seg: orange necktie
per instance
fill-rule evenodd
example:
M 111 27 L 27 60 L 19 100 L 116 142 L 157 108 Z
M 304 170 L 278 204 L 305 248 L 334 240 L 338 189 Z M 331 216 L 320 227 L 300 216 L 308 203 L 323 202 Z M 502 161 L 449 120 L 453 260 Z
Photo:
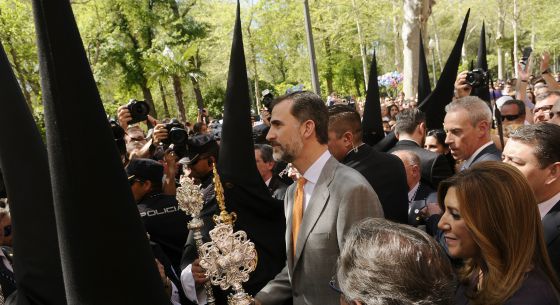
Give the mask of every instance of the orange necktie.
M 306 182 L 305 178 L 302 177 L 298 179 L 297 184 L 296 193 L 295 191 L 292 219 L 292 236 L 293 254 L 295 257 L 296 244 L 299 232 L 299 231 L 303 216 L 304 194 L 304 186 Z

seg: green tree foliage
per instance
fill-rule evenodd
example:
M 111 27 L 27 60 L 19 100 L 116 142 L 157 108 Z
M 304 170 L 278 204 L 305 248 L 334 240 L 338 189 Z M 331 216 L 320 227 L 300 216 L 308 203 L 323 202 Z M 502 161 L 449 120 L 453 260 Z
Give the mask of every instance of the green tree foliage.
M 190 121 L 196 120 L 197 100 L 204 102 L 211 115 L 218 116 L 223 108 L 236 3 L 231 0 L 76 0 L 72 2 L 87 55 L 108 114 L 114 115 L 117 107 L 132 98 L 152 100 L 157 113 L 164 113 L 163 96 L 168 102 L 167 108 L 171 117 L 179 117 L 180 113 L 176 101 L 179 88 Z M 345 95 L 365 95 L 363 72 L 356 21 L 360 23 L 369 65 L 374 47 L 377 53 L 379 73 L 395 71 L 395 56 L 402 63 L 402 48 L 399 44 L 402 18 L 402 1 L 384 0 L 355 0 L 355 9 L 350 0 L 309 0 L 322 92 L 324 97 L 332 90 Z M 307 89 L 311 88 L 302 0 L 242 0 L 242 19 L 249 80 L 252 94 L 269 88 L 279 95 L 296 85 L 302 85 Z M 513 75 L 513 9 L 511 0 L 450 0 L 439 1 L 433 7 L 432 16 L 436 29 L 430 19 L 425 39 L 425 44 L 438 33 L 441 58 L 444 64 L 454 43 L 463 18 L 468 8 L 472 10 L 465 46 L 466 63 L 476 59 L 481 22 L 486 21 L 489 67 L 497 71 L 497 47 L 501 46 L 506 55 L 506 75 Z M 0 36 L 29 105 L 40 112 L 40 91 L 34 29 L 30 2 L 26 0 L 2 0 L 0 4 Z M 518 30 L 518 50 L 534 42 L 535 56 L 547 50 L 553 55 L 553 64 L 560 53 L 560 37 L 557 33 L 556 14 L 560 9 L 560 2 L 545 0 L 519 0 Z M 496 34 L 500 9 L 505 12 L 503 37 L 497 41 Z M 431 73 L 432 53 L 427 53 Z M 194 88 L 199 88 L 201 94 L 197 98 Z M 257 78 L 258 90 L 254 87 Z M 469 67 L 464 63 L 461 69 Z

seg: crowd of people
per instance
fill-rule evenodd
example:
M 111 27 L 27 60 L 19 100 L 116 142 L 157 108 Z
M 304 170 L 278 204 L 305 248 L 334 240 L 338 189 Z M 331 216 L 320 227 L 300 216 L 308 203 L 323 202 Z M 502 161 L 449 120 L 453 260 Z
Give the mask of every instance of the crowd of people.
M 208 243 L 225 198 L 227 209 L 236 213 L 235 230 L 244 230 L 259 256 L 257 265 L 242 286 L 256 305 L 306 304 L 413 305 L 484 305 L 515 304 L 560 305 L 560 85 L 550 69 L 550 55 L 543 54 L 538 75 L 529 75 L 530 68 L 518 66 L 519 79 L 474 87 L 466 70 L 455 77 L 455 96 L 443 102 L 441 128 L 433 128 L 434 111 L 403 95 L 364 103 L 351 97 L 342 98 L 333 92 L 326 100 L 309 91 L 294 91 L 273 99 L 268 90 L 260 120 L 251 123 L 249 95 L 238 6 L 223 120 L 212 119 L 202 108 L 194 125 L 174 119 L 155 120 L 136 102 L 118 107 L 117 117 L 109 122 L 115 146 L 111 141 L 99 96 L 79 37 L 67 2 L 43 2 L 36 10 L 47 128 L 47 150 L 43 145 L 24 102 L 4 52 L 0 52 L 1 75 L 8 77 L 5 88 L 14 102 L 1 104 L 11 112 L 2 119 L 29 122 L 20 131 L 30 150 L 14 145 L 0 154 L 6 183 L 0 179 L 0 272 L 1 300 L 11 304 L 120 304 L 134 298 L 134 304 L 227 304 L 233 300 L 229 292 L 208 284 L 211 279 L 197 244 L 198 233 Z M 177 197 L 185 177 L 198 186 L 203 203 L 199 216 L 203 223 L 196 234 L 187 224 L 194 219 L 180 208 Z M 366 110 L 375 109 L 380 136 L 374 144 L 364 125 Z M 21 153 L 33 165 L 32 188 L 24 184 L 18 168 Z M 90 212 L 102 199 L 110 211 L 101 222 Z M 82 97 L 80 107 L 70 107 L 77 96 Z M 24 210 L 33 206 L 41 216 Z M 104 222 L 110 222 L 115 228 L 105 229 Z M 481 89 L 489 99 L 479 98 Z M 233 268 L 222 261 L 218 265 Z M 10 212 L 13 208 L 14 228 Z
M 266 279 L 249 288 L 257 304 L 474 304 L 558 304 L 560 287 L 560 151 L 560 93 L 557 81 L 549 79 L 537 95 L 534 105 L 529 97 L 518 94 L 526 82 L 521 78 L 518 89 L 497 99 L 506 135 L 503 148 L 492 127 L 496 117 L 486 102 L 471 94 L 462 72 L 456 80 L 456 98 L 447 106 L 443 129 L 427 130 L 425 113 L 415 107 L 404 108 L 397 102 L 388 107 L 381 107 L 382 118 L 396 121 L 391 128 L 399 141 L 386 152 L 378 151 L 362 141 L 361 113 L 356 105 L 333 102 L 330 106 L 314 93 L 296 92 L 275 99 L 268 109 L 262 110 L 262 120 L 253 127 L 255 165 L 272 201 L 282 213 L 275 227 L 253 229 L 286 232 L 286 240 L 279 234 L 268 241 L 285 249 L 282 258 L 261 272 Z M 209 280 L 200 263 L 193 235 L 186 225 L 191 218 L 179 209 L 175 196 L 179 178 L 185 174 L 199 185 L 204 198 L 202 234 L 205 242 L 210 240 L 209 231 L 214 227 L 212 217 L 219 212 L 215 191 L 213 170 L 218 161 L 222 124 L 201 114 L 193 129 L 171 120 L 160 122 L 150 117 L 145 120 L 154 127 L 147 132 L 143 122 L 131 124 L 132 116 L 128 107 L 124 105 L 119 110 L 115 127 L 125 131 L 114 139 L 125 143 L 120 150 L 132 193 L 149 238 L 162 281 L 172 304 L 206 304 L 204 283 Z M 16 289 L 10 255 L 11 229 L 8 199 L 3 199 L 0 222 L 1 252 L 0 280 L 5 297 Z M 189 135 L 183 139 L 188 150 L 176 149 L 182 139 L 171 139 L 170 123 Z M 227 303 L 227 294 L 219 289 L 213 289 L 218 305 Z

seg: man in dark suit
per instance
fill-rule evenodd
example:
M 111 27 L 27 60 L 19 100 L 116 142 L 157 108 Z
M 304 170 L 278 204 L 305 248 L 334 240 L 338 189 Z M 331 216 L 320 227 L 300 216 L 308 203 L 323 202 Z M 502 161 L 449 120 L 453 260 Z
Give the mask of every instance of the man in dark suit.
M 418 109 L 406 109 L 397 115 L 397 121 L 395 127 L 395 133 L 399 140 L 393 148 L 389 151 L 390 153 L 401 150 L 408 150 L 414 152 L 421 159 L 421 179 L 428 184 L 432 187 L 436 189 L 440 182 L 453 174 L 451 166 L 444 156 L 427 150 L 423 148 L 426 132 L 426 128 L 425 124 L 426 118 L 424 113 Z
M 556 273 L 560 276 L 560 126 L 546 123 L 523 126 L 510 134 L 510 138 L 504 148 L 503 157 L 504 162 L 508 163 L 518 168 L 526 177 L 536 197 L 542 221 L 545 240 L 549 256 Z
M 427 200 L 429 196 L 434 197 L 437 195 L 434 190 L 426 183 L 422 181 L 420 172 L 421 164 L 420 158 L 414 152 L 406 150 L 400 150 L 392 153 L 400 159 L 404 165 L 406 173 L 408 188 L 408 212 L 407 223 L 414 226 L 420 225 L 422 221 L 422 216 L 420 215 L 420 211 L 427 206 L 428 201 Z
M 375 151 L 372 147 L 362 142 L 362 130 L 360 122 L 360 117 L 357 111 L 345 105 L 334 105 L 329 108 L 329 128 L 328 132 L 329 138 L 328 145 L 330 153 L 340 162 L 360 172 L 370 184 L 377 194 L 383 208 L 385 218 L 397 222 L 406 224 L 408 220 L 408 201 L 406 195 L 408 191 L 405 170 L 399 159 L 389 154 Z
M 303 176 L 288 188 L 284 202 L 287 223 L 286 230 L 286 247 L 287 263 L 283 270 L 254 297 L 256 305 L 281 304 L 292 296 L 294 305 L 314 304 L 339 305 L 339 295 L 327 285 L 335 272 L 334 267 L 343 244 L 343 238 L 352 225 L 367 217 L 383 217 L 383 212 L 377 196 L 365 178 L 356 171 L 340 163 L 332 157 L 328 150 L 328 112 L 324 103 L 318 95 L 310 92 L 296 92 L 276 99 L 272 105 L 271 128 L 267 136 L 273 147 L 274 158 L 290 162 Z
M 459 161 L 464 161 L 461 170 L 467 169 L 474 164 L 483 161 L 497 161 L 501 160 L 501 153 L 492 141 L 490 133 L 492 122 L 492 113 L 487 103 L 475 96 L 467 96 L 456 100 L 446 106 L 446 115 L 444 121 L 444 125 L 447 136 L 445 142 L 449 145 L 452 156 Z
M 257 168 L 264 182 L 267 186 L 272 196 L 276 199 L 283 201 L 285 196 L 286 190 L 288 186 L 273 172 L 276 163 L 273 158 L 272 147 L 267 144 L 255 144 L 255 156 Z

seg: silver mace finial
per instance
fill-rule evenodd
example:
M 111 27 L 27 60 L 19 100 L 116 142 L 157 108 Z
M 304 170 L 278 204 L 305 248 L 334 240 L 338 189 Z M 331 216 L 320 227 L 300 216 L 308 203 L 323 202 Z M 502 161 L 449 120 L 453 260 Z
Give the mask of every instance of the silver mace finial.
M 180 179 L 181 186 L 176 189 L 176 196 L 179 207 L 188 214 L 192 215 L 192 219 L 188 224 L 188 229 L 193 231 L 193 234 L 199 258 L 203 258 L 203 253 L 201 249 L 203 245 L 201 230 L 205 224 L 199 217 L 204 203 L 203 194 L 201 193 L 200 186 L 195 185 L 193 181 L 184 174 Z M 207 298 L 207 304 L 214 305 L 215 301 L 210 281 L 207 281 L 204 286 Z
M 257 254 L 254 244 L 247 239 L 247 234 L 243 231 L 233 232 L 233 224 L 237 218 L 235 213 L 228 213 L 225 208 L 225 204 L 222 185 L 218 173 L 214 167 L 214 179 L 216 198 L 221 211 L 219 216 L 215 214 L 214 219 L 216 226 L 209 233 L 212 241 L 204 244 L 200 249 L 202 253 L 200 263 L 201 267 L 205 269 L 213 285 L 219 285 L 222 291 L 232 287 L 235 294 L 228 296 L 228 304 L 233 305 L 248 305 L 253 303 L 253 298 L 243 290 L 242 283 L 248 281 L 250 272 L 254 271 L 257 265 Z

